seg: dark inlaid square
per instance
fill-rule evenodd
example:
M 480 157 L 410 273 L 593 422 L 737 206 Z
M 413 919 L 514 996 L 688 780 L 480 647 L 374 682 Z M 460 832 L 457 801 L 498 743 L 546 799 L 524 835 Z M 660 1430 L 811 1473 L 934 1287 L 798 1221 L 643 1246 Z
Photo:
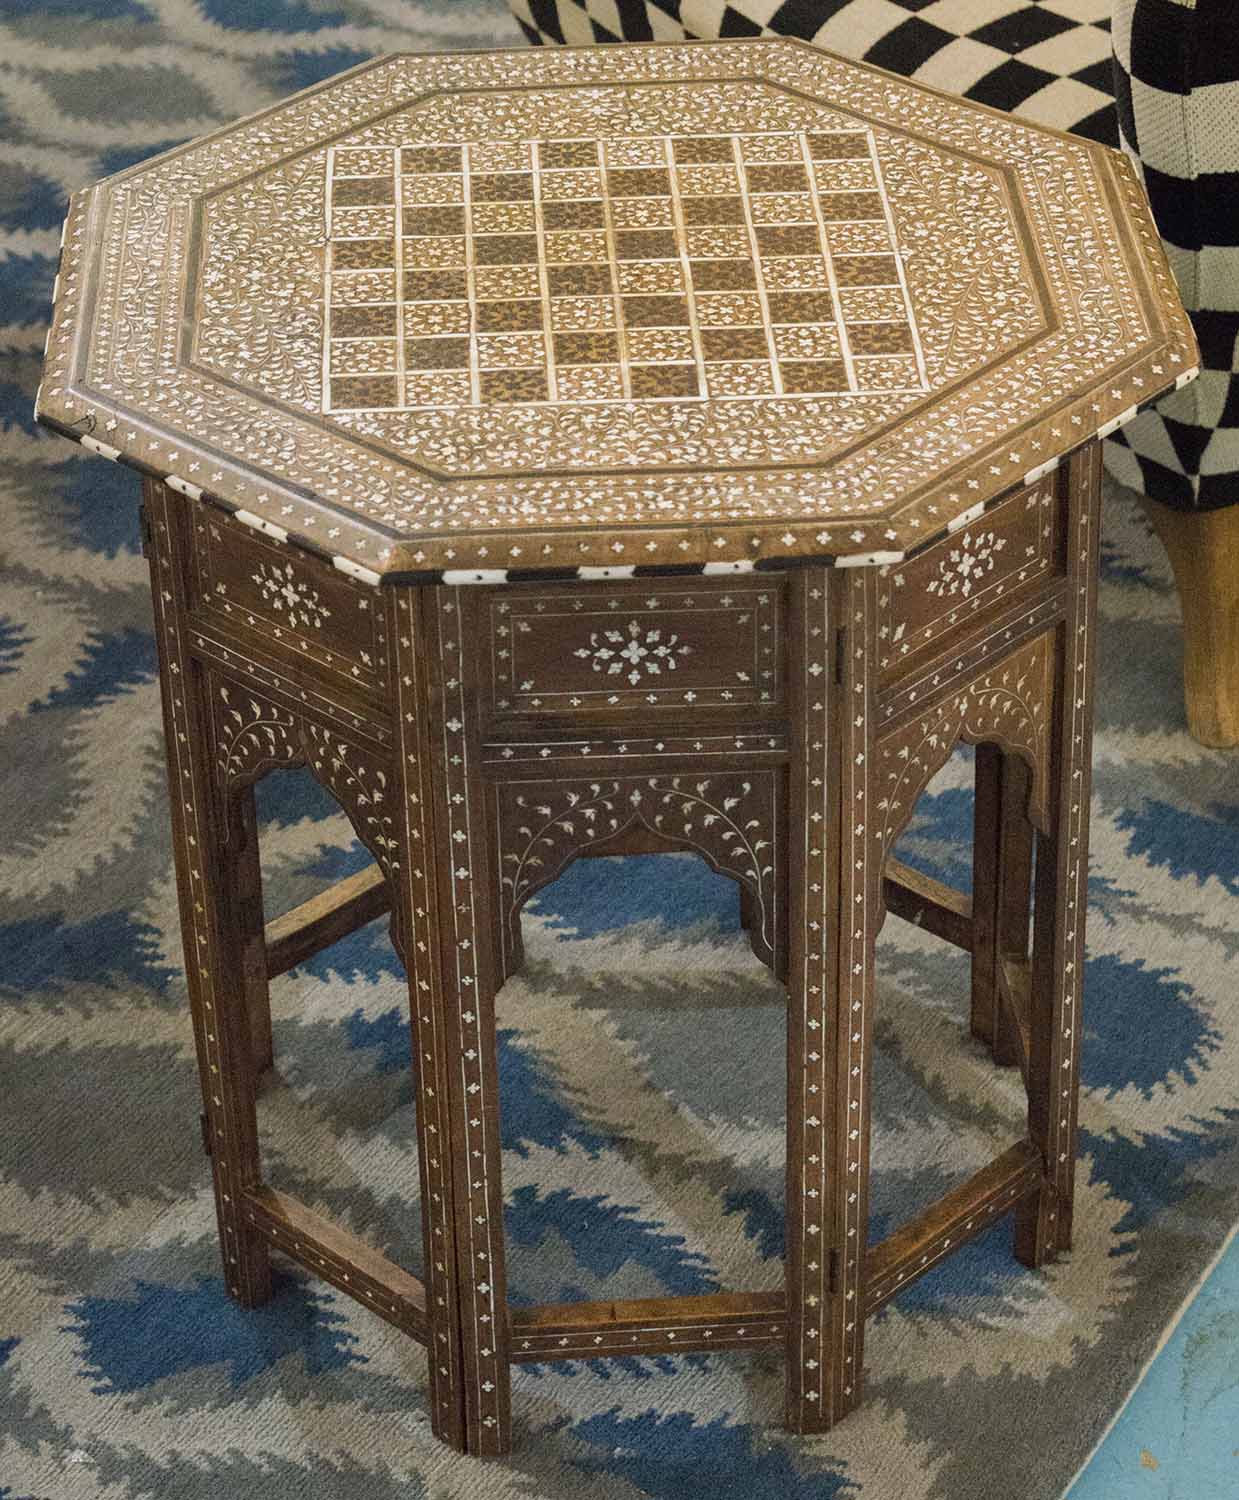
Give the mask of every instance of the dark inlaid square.
M 542 305 L 539 298 L 482 301 L 477 304 L 478 329 L 483 332 L 524 331 L 542 328 Z
M 601 200 L 543 201 L 542 212 L 544 227 L 548 230 L 603 228 L 605 223 L 604 206 Z
M 825 192 L 819 198 L 824 219 L 828 222 L 883 219 L 885 215 L 881 196 L 875 192 Z
M 467 276 L 464 270 L 406 270 L 404 277 L 404 294 L 407 301 L 433 301 L 463 299 L 468 296 Z
M 816 225 L 757 225 L 755 231 L 760 251 L 763 255 L 780 256 L 800 256 L 820 253 L 820 240 Z
M 333 183 L 332 206 L 344 206 L 367 205 L 388 203 L 394 201 L 394 183 L 390 177 L 377 178 L 335 179 Z
M 634 365 L 630 371 L 633 397 L 680 396 L 697 396 L 700 392 L 697 368 L 690 364 L 673 365 L 660 364 L 656 365 Z
M 634 231 L 619 231 L 615 237 L 617 259 L 622 260 L 642 260 L 675 259 L 679 252 L 675 234 L 670 228 Z
M 505 172 L 501 173 L 476 173 L 470 177 L 470 195 L 474 201 L 497 202 L 505 201 L 512 202 L 532 200 L 534 195 L 532 174 L 528 172 Z
M 689 322 L 687 303 L 683 297 L 667 295 L 651 295 L 647 296 L 627 296 L 623 298 L 623 311 L 625 323 L 631 327 L 666 326 L 687 326 Z
M 609 364 L 619 360 L 619 348 L 617 335 L 611 332 L 567 332 L 554 334 L 554 351 L 556 362 L 567 365 Z
M 414 236 L 461 235 L 465 233 L 465 218 L 463 205 L 444 205 L 431 207 L 405 208 L 403 215 L 403 230 L 405 234 Z
M 343 270 L 352 269 L 383 268 L 394 266 L 395 260 L 394 240 L 366 239 L 333 242 L 332 264 L 334 268 Z
M 824 323 L 833 320 L 834 314 L 833 302 L 830 294 L 824 291 L 770 292 L 768 302 L 771 322 L 777 324 Z
M 610 168 L 607 173 L 607 185 L 611 197 L 633 197 L 664 196 L 670 193 L 669 173 L 664 169 L 652 168 Z
M 914 348 L 911 328 L 903 323 L 874 322 L 847 325 L 847 335 L 853 352 L 860 354 L 890 354 L 911 352 Z
M 803 166 L 792 164 L 751 164 L 746 167 L 748 185 L 751 192 L 802 192 L 808 188 L 807 174 Z
M 893 284 L 898 282 L 895 258 L 891 256 L 860 256 L 843 255 L 835 257 L 834 264 L 836 278 L 839 284 L 844 286 Z
M 811 157 L 815 160 L 834 160 L 867 157 L 869 153 L 868 140 L 862 132 L 822 132 L 809 134 L 807 138 Z
M 708 196 L 686 196 L 682 198 L 681 205 L 685 223 L 689 225 L 720 225 L 739 224 L 744 222 L 744 209 L 742 199 L 737 195 L 712 195 Z
M 467 367 L 469 362 L 469 341 L 467 337 L 422 337 L 405 340 L 405 358 L 406 368 L 420 370 L 446 369 Z
M 338 338 L 365 338 L 394 336 L 397 328 L 397 310 L 394 304 L 367 306 L 349 306 L 333 308 L 330 319 L 331 336 Z
M 583 296 L 607 294 L 612 291 L 611 270 L 607 265 L 581 264 L 547 266 L 547 272 L 550 295 L 579 295 Z
M 703 353 L 706 360 L 723 361 L 756 359 L 768 355 L 769 349 L 764 329 L 759 328 L 707 328 L 702 330 L 701 336 Z
M 848 385 L 846 365 L 841 361 L 785 361 L 780 364 L 780 371 L 785 391 L 798 393 L 847 391 Z
M 537 236 L 532 234 L 510 234 L 506 235 L 482 235 L 474 237 L 474 255 L 476 263 L 482 265 L 535 263 L 538 259 Z
M 539 144 L 539 158 L 541 166 L 545 168 L 565 168 L 597 165 L 598 159 L 597 144 L 593 141 L 550 141 Z
M 434 146 L 432 147 L 403 147 L 402 152 L 402 171 L 407 172 L 449 172 L 462 170 L 462 155 L 460 146 Z
M 681 137 L 675 139 L 673 145 L 674 157 L 677 162 L 693 163 L 730 162 L 734 160 L 733 147 L 730 139 L 725 137 Z
M 397 400 L 397 383 L 394 376 L 351 376 L 334 378 L 331 382 L 331 408 L 394 407 Z
M 756 285 L 754 266 L 750 260 L 730 259 L 713 260 L 692 260 L 691 267 L 693 284 L 696 289 L 704 291 L 745 289 Z
M 484 371 L 480 372 L 480 394 L 483 402 L 494 403 L 512 403 L 542 401 L 548 399 L 546 371 L 538 369 Z

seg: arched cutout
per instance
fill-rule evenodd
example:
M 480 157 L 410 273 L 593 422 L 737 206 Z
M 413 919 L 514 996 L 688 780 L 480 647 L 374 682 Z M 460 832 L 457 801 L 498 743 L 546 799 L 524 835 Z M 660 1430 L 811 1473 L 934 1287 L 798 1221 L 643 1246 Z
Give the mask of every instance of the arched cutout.
M 959 736 L 905 811 L 894 848 L 886 849 L 883 911 L 904 920 L 885 924 L 874 951 L 879 1017 L 884 1028 L 874 1053 L 872 1195 L 868 1232 L 871 1244 L 919 1216 L 941 1192 L 958 1185 L 987 1159 L 988 1150 L 974 1119 L 957 1118 L 954 1107 L 968 1091 L 940 1086 L 958 1065 L 960 1034 L 973 1036 L 1000 1066 L 1021 1064 L 1018 1009 L 1011 1006 L 1011 978 L 1027 968 L 1032 897 L 1031 869 L 1036 832 L 1029 818 L 1032 772 L 1025 757 L 987 739 L 973 747 L 969 737 Z M 989 1110 L 1008 1112 L 1012 1140 L 1025 1132 L 1024 1110 L 1003 1091 L 989 1100 Z M 977 1148 L 972 1158 L 959 1149 L 968 1140 Z M 909 1133 L 907 1120 L 917 1120 L 917 1131 Z
M 782 978 L 786 967 L 786 879 L 782 827 L 783 779 L 776 770 L 696 776 L 648 775 L 502 783 L 496 786 L 497 952 L 501 973 L 507 978 L 519 965 L 521 952 L 519 915 L 524 903 L 579 857 L 684 850 L 701 856 L 712 869 L 736 881 L 748 895 L 742 907 L 755 953 Z
M 304 767 L 331 793 L 387 877 L 398 867 L 397 825 L 387 801 L 394 779 L 387 758 L 377 748 L 353 743 L 335 729 L 295 713 L 253 691 L 249 686 L 236 686 L 209 673 L 216 764 L 225 808 L 237 795 L 273 771 Z

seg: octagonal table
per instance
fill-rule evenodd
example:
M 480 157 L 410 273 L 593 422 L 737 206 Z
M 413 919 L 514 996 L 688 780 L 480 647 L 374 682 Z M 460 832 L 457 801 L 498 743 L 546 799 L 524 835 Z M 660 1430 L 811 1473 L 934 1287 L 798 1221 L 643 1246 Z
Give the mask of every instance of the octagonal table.
M 1137 179 L 1121 156 L 786 40 L 383 58 L 73 195 L 37 414 L 46 425 L 144 476 L 183 935 L 227 1287 L 246 1306 L 269 1296 L 271 1250 L 291 1256 L 427 1346 L 434 1430 L 468 1452 L 508 1451 L 512 1362 L 775 1345 L 787 1352 L 786 1424 L 821 1432 L 860 1400 L 865 1318 L 928 1268 L 1014 1208 L 1016 1256 L 1036 1267 L 1070 1244 L 1085 904 L 1099 438 L 1195 369 L 1196 352 Z M 753 948 L 787 984 L 787 1246 L 782 1290 L 513 1308 L 506 1299 L 493 994 L 520 961 L 520 905 L 576 856 L 690 848 L 737 881 Z M 426 1268 L 422 1280 L 263 1179 L 254 1094 L 272 1052 L 267 980 L 386 910 L 408 974 Z M 867 1197 L 875 936 L 888 909 L 972 953 L 971 1030 L 1027 1083 L 1027 1134 L 926 1213 L 870 1246 Z M 252 788 L 271 769 L 305 764 L 338 798 L 375 861 L 371 870 L 265 925 Z M 961 739 L 978 745 L 973 897 L 887 857 L 921 789 Z

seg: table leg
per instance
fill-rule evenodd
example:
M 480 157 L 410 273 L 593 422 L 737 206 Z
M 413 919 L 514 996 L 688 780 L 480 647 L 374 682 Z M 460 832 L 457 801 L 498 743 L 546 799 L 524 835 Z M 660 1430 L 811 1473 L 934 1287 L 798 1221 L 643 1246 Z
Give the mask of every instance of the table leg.
M 271 1067 L 274 1061 L 260 854 L 254 788 L 247 786 L 233 793 L 231 800 L 230 843 L 234 857 L 233 872 L 238 918 L 244 934 L 240 957 L 247 1000 L 254 1067 L 258 1074 Z
M 850 577 L 809 570 L 794 582 L 792 644 L 797 697 L 792 716 L 802 735 L 792 774 L 790 875 L 791 947 L 788 1043 L 788 1098 L 786 1287 L 788 1314 L 786 1426 L 799 1433 L 825 1431 L 860 1401 L 863 1352 L 863 1285 L 867 1241 L 869 1097 L 874 944 L 880 919 L 882 849 L 869 832 L 872 674 L 876 664 L 874 570 L 859 570 Z
M 1031 773 L 1022 758 L 988 741 L 975 747 L 976 785 L 973 851 L 973 937 L 971 979 L 971 1034 L 990 1046 L 995 1062 L 1008 1067 L 1019 1061 L 1019 1043 L 1011 1019 L 1000 1004 L 998 969 L 1004 956 L 1026 960 L 1032 889 L 1033 827 L 1027 815 Z
M 479 753 L 477 672 L 479 652 L 463 648 L 479 638 L 471 623 L 477 590 L 429 589 L 396 591 L 392 607 L 400 701 L 401 769 L 410 854 L 401 899 L 405 909 L 411 999 L 418 1022 L 416 1042 L 424 1068 L 434 1059 L 436 1082 L 425 1154 L 439 1177 L 429 1190 L 439 1221 L 433 1297 L 448 1308 L 459 1349 L 440 1374 L 463 1398 L 459 1448 L 482 1456 L 510 1452 L 510 1393 L 494 997 L 498 985 L 485 793 Z
M 1030 1006 L 1029 1135 L 1045 1161 L 1046 1177 L 1041 1191 L 1022 1205 L 1017 1215 L 1015 1254 L 1025 1265 L 1038 1266 L 1071 1246 L 1085 947 L 1093 687 L 1095 653 L 1100 444 L 1093 442 L 1070 459 L 1067 539 L 1069 592 L 1066 618 L 1060 628 L 1057 645 L 1047 821 L 1049 830 L 1038 840 Z
M 267 1300 L 271 1293 L 269 1244 L 242 1217 L 243 1194 L 262 1179 L 255 1104 L 257 1074 L 246 953 L 252 954 L 254 938 L 253 874 L 257 865 L 257 846 L 244 803 L 229 803 L 214 773 L 215 753 L 203 671 L 191 657 L 185 638 L 186 605 L 182 580 L 183 518 L 173 510 L 161 485 L 147 485 L 146 502 L 152 526 L 152 571 L 174 850 L 185 963 L 211 1157 L 220 1242 L 227 1290 L 241 1305 L 253 1307 Z M 261 941 L 261 911 L 256 928 Z

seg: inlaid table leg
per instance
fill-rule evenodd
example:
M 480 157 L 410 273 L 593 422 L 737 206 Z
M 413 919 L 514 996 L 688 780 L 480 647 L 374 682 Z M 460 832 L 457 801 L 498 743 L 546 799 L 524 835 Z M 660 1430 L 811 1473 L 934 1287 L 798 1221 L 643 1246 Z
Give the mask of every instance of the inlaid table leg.
M 1070 1248 L 1075 1164 L 1087 896 L 1093 677 L 1095 654 L 1100 445 L 1095 440 L 1070 459 L 1067 537 L 1068 597 L 1057 648 L 1046 834 L 1038 840 L 1030 1004 L 1029 1135 L 1045 1161 L 1046 1177 L 1039 1194 L 1024 1201 L 1017 1215 L 1016 1257 L 1033 1267 Z
M 991 742 L 979 744 L 975 752 L 976 782 L 973 851 L 973 936 L 971 978 L 971 1034 L 989 1045 L 996 1063 L 1013 1066 L 1019 1059 L 1019 1042 L 1013 1031 L 1012 1018 L 1004 1012 L 999 995 L 999 967 L 1005 957 L 1026 961 L 1032 893 L 1033 826 L 1028 815 L 1031 772 L 1023 759 Z
M 151 562 L 174 850 L 184 956 L 212 1166 L 221 1251 L 228 1292 L 248 1308 L 268 1300 L 271 1292 L 269 1244 L 243 1217 L 243 1194 L 262 1179 L 255 1102 L 257 1072 L 245 957 L 253 954 L 254 905 L 251 898 L 258 853 L 246 802 L 229 807 L 214 771 L 214 748 L 204 673 L 188 652 L 182 561 L 183 517 L 175 512 L 162 485 L 145 488 L 152 535 Z
M 868 833 L 869 757 L 873 694 L 875 590 L 871 569 L 843 577 L 812 569 L 793 581 L 792 639 L 799 745 L 793 762 L 791 824 L 794 831 L 790 862 L 791 960 L 789 972 L 786 1290 L 788 1313 L 786 1426 L 801 1433 L 825 1431 L 860 1400 L 863 1350 L 863 1282 L 867 1232 L 868 1125 L 874 944 L 879 923 L 882 851 Z
M 259 842 L 254 788 L 250 786 L 236 791 L 230 800 L 229 815 L 237 916 L 244 935 L 240 954 L 249 1020 L 254 1066 L 259 1073 L 272 1066 L 274 1060 Z
M 439 1226 L 435 1297 L 448 1300 L 459 1343 L 458 1389 L 463 1393 L 462 1448 L 478 1455 L 502 1455 L 510 1450 L 510 1391 L 494 1003 L 497 975 L 485 798 L 477 722 L 478 651 L 465 648 L 478 637 L 471 622 L 477 590 L 428 588 L 394 592 L 392 635 L 396 642 L 403 790 L 412 856 L 402 899 L 407 905 L 409 969 L 412 1002 L 419 1016 L 418 1049 L 426 1062 L 425 1040 L 433 1034 L 441 1068 L 434 1096 L 434 1135 L 440 1145 L 430 1164 L 439 1175 L 429 1189 L 434 1212 L 441 1213 L 450 1198 L 452 1223 Z

